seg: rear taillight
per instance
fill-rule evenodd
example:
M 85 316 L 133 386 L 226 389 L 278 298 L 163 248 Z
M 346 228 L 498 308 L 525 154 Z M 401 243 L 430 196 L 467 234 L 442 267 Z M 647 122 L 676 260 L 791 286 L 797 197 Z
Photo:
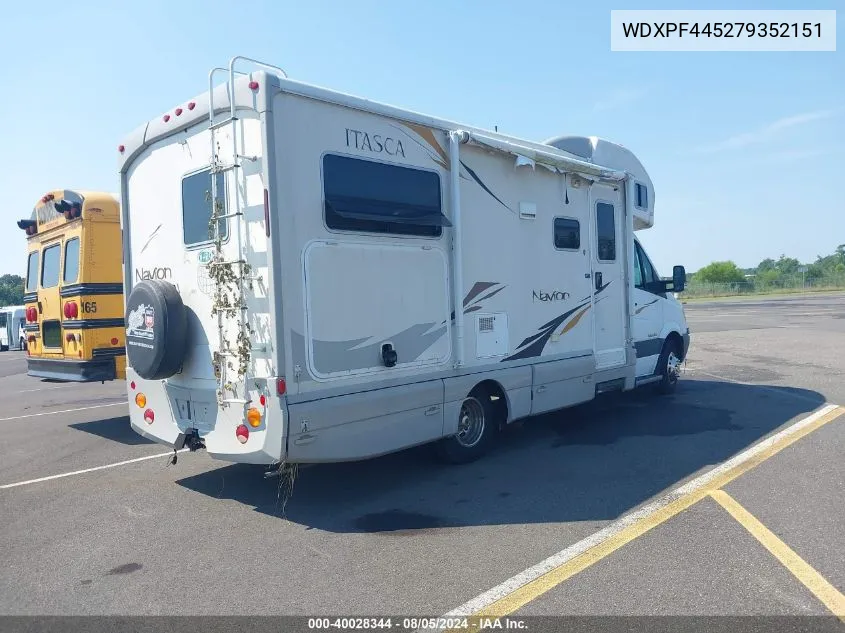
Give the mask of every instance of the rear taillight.
M 256 428 L 261 425 L 261 414 L 259 410 L 253 407 L 247 411 L 247 422 L 251 427 Z
M 26 320 L 31 323 L 37 321 L 37 311 L 34 307 L 26 308 Z
M 245 444 L 247 442 L 249 435 L 249 430 L 246 425 L 240 424 L 236 429 L 236 436 L 238 440 L 241 444 Z
M 144 413 L 144 419 L 148 424 L 152 424 L 154 421 L 155 417 L 154 413 L 151 409 L 147 409 Z
M 69 301 L 64 304 L 64 314 L 65 318 L 70 319 L 74 319 L 78 317 L 78 304 L 73 301 Z
M 286 383 L 285 378 L 278 378 L 277 381 L 277 391 L 278 395 L 283 396 L 286 392 Z
M 135 398 L 135 401 L 136 405 L 140 408 L 145 408 L 147 401 L 146 396 L 142 393 L 138 393 Z

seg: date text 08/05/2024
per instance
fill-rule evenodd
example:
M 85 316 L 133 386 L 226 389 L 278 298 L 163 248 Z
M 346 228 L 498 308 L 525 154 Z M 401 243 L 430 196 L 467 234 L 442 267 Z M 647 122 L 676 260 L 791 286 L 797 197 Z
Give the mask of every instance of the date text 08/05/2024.
M 379 629 L 398 629 L 406 631 L 414 631 L 427 630 L 435 631 L 454 630 L 524 630 L 528 627 L 523 620 L 510 618 L 488 617 L 423 618 L 409 617 L 398 619 L 383 617 L 368 618 L 362 617 L 317 618 L 308 618 L 308 630 L 356 630 Z

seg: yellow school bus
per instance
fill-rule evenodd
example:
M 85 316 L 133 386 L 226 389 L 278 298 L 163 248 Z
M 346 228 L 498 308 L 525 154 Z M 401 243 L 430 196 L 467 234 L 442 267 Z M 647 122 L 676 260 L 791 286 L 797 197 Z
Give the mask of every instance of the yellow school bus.
M 84 382 L 125 379 L 125 341 L 122 262 L 122 241 L 118 200 L 115 195 L 101 192 L 57 190 L 45 194 L 36 204 L 30 218 L 18 221 L 17 226 L 26 232 L 28 249 L 25 289 L 25 332 L 29 375 L 54 380 Z

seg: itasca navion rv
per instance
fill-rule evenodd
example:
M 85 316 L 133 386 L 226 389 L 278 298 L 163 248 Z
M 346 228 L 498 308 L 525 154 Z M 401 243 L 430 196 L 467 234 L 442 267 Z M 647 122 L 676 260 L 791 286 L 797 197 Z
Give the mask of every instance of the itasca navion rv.
M 182 102 L 136 129 L 119 145 L 125 260 L 127 383 L 132 427 L 140 434 L 176 448 L 204 449 L 218 459 L 261 464 L 323 462 L 363 459 L 431 441 L 449 461 L 466 461 L 481 456 L 503 424 L 591 400 L 599 393 L 651 384 L 663 391 L 674 389 L 689 342 L 689 329 L 675 293 L 684 290 L 684 268 L 676 265 L 671 280 L 661 279 L 634 234 L 653 225 L 655 190 L 641 162 L 625 147 L 593 137 L 564 136 L 538 143 L 489 132 L 289 80 L 281 69 L 260 64 L 261 72 L 239 73 L 233 59 L 220 86 L 209 75 L 209 92 Z

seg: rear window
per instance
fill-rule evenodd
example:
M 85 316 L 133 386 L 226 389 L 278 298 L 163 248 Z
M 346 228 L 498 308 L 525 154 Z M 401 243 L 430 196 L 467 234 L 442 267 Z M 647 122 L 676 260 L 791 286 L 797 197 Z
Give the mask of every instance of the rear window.
M 66 242 L 65 249 L 63 283 L 73 283 L 77 281 L 79 270 L 79 265 L 80 245 L 79 238 L 74 238 Z
M 183 239 L 186 246 L 208 242 L 213 239 L 213 227 L 211 223 L 212 207 L 211 191 L 212 181 L 210 168 L 183 178 L 182 186 Z M 226 215 L 227 201 L 225 195 L 225 176 L 221 173 L 216 176 L 216 194 L 218 202 L 222 206 L 217 215 Z M 220 236 L 224 241 L 227 236 L 228 223 L 226 219 L 218 220 Z
M 325 220 L 328 228 L 336 230 L 416 236 L 439 237 L 442 233 L 442 226 L 452 226 L 441 211 L 441 191 L 439 174 L 435 172 L 343 156 L 328 154 L 323 158 L 323 171 L 325 206 Z
M 0 328 L 5 328 L 7 324 L 7 314 L 5 313 L 0 313 Z
M 59 282 L 60 264 L 60 244 L 55 244 L 43 250 L 43 259 L 41 275 L 41 288 L 51 288 L 57 286 Z
M 30 292 L 37 290 L 38 276 L 39 253 L 35 250 L 29 254 L 28 261 L 28 268 L 26 286 L 26 290 Z

